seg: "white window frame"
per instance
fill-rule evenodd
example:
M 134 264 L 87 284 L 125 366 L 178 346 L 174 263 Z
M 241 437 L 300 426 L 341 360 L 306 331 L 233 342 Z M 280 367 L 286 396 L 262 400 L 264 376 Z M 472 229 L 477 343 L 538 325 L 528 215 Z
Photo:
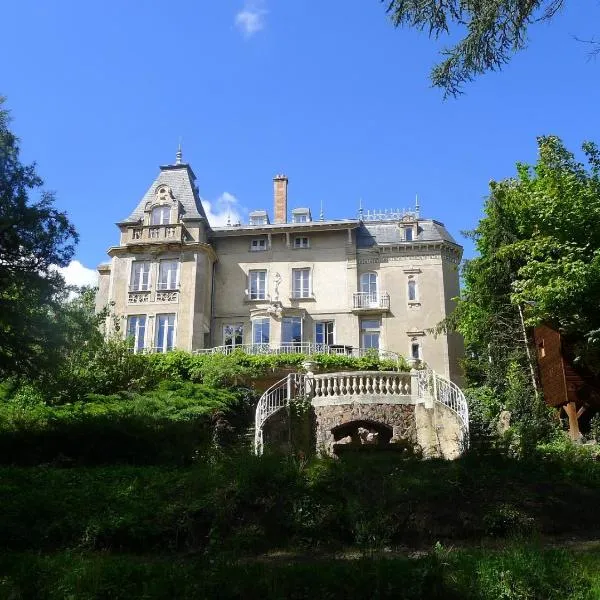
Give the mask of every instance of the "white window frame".
M 320 320 L 315 322 L 315 326 L 314 339 L 316 344 L 322 344 L 328 346 L 335 345 L 336 335 L 336 324 L 335 320 L 331 319 L 327 319 L 325 320 Z M 320 342 L 317 339 L 317 329 L 319 325 L 324 325 L 324 330 L 323 334 L 324 338 L 324 341 Z M 327 340 L 328 333 L 326 329 L 327 324 L 332 324 L 332 330 L 331 332 L 332 340 L 330 344 Z
M 248 271 L 248 286 L 247 295 L 249 300 L 267 300 L 268 278 L 268 273 L 266 269 L 252 269 Z M 254 274 L 257 278 L 256 292 L 253 292 L 252 281 Z M 264 283 L 261 289 L 259 274 L 264 273 Z
M 251 252 L 265 251 L 268 249 L 267 246 L 267 239 L 265 238 L 257 238 L 251 240 L 250 249 Z
M 302 317 L 294 316 L 282 317 L 281 336 L 281 344 L 288 346 L 300 346 L 304 339 L 304 321 Z M 286 321 L 300 321 L 300 341 L 288 341 L 284 340 L 284 325 Z
M 259 226 L 268 224 L 268 219 L 267 215 L 258 215 L 254 216 L 250 216 L 250 225 Z
M 308 213 L 296 213 L 298 214 L 293 214 L 293 223 L 305 223 L 309 222 L 309 217 Z
M 418 283 L 415 278 L 409 277 L 407 280 L 407 299 L 408 303 L 419 303 L 419 292 Z M 411 298 L 411 287 L 413 288 L 414 296 L 415 297 Z
M 143 351 L 146 347 L 146 342 L 148 318 L 147 314 L 138 314 L 134 315 L 128 315 L 126 325 L 125 336 L 126 338 L 133 337 L 134 341 L 133 350 L 134 354 Z M 130 332 L 132 319 L 135 319 L 135 330 L 132 335 Z M 143 319 L 143 326 L 140 326 L 140 319 Z M 140 338 L 140 330 L 143 329 L 143 331 Z
M 177 313 L 161 313 L 155 315 L 155 327 L 154 340 L 155 342 L 154 349 L 158 352 L 164 353 L 176 349 L 177 321 Z M 167 324 L 166 334 L 164 337 L 162 346 L 159 346 L 159 334 L 160 330 L 159 323 L 161 317 L 173 318 L 172 333 L 173 331 L 172 340 L 172 346 L 168 348 L 168 333 L 170 325 Z
M 243 346 L 244 342 L 244 323 L 228 323 L 223 325 L 223 346 L 228 347 L 234 349 L 238 347 Z M 228 328 L 232 328 L 232 335 L 231 342 L 229 345 L 226 340 L 226 336 L 228 335 L 226 331 Z M 241 335 L 241 341 L 238 343 L 236 340 L 236 333 L 237 329 Z
M 294 249 L 306 249 L 310 248 L 310 241 L 308 236 L 298 236 L 294 238 L 294 246 L 293 244 Z
M 151 261 L 132 261 L 131 265 L 129 289 L 132 291 L 149 291 L 151 288 Z M 137 267 L 141 271 L 139 276 L 137 286 L 135 282 L 136 277 L 135 277 Z M 144 284 L 144 277 L 146 281 Z
M 160 259 L 158 266 L 158 273 L 157 290 L 164 291 L 177 290 L 179 287 L 179 276 L 180 264 L 178 259 Z M 170 264 L 175 264 L 175 270 L 168 270 L 165 283 L 162 279 L 163 271 L 163 265 Z
M 150 218 L 150 225 L 156 226 L 161 225 L 169 225 L 171 220 L 171 207 L 167 205 L 160 205 L 152 208 Z M 156 215 L 159 218 L 155 218 Z
M 292 299 L 304 299 L 312 297 L 312 270 L 310 267 L 292 268 Z M 304 277 L 301 277 L 300 282 L 300 289 L 296 289 L 296 273 L 307 273 L 307 282 L 303 281 Z
M 362 318 L 359 323 L 360 333 L 360 340 L 361 348 L 371 349 L 375 349 L 379 350 L 382 346 L 381 347 L 382 335 L 382 323 L 381 319 L 377 318 Z M 378 336 L 378 343 L 377 347 L 367 346 L 364 342 L 364 335 L 373 335 L 376 333 Z M 377 328 L 371 327 L 366 327 L 362 324 L 370 321 L 377 321 L 379 324 Z
M 270 318 L 266 317 L 260 317 L 252 320 L 252 345 L 270 344 L 271 332 L 271 322 Z M 256 337 L 257 325 L 260 323 L 262 327 L 265 323 L 268 327 L 268 339 L 266 342 L 262 341 L 256 341 Z

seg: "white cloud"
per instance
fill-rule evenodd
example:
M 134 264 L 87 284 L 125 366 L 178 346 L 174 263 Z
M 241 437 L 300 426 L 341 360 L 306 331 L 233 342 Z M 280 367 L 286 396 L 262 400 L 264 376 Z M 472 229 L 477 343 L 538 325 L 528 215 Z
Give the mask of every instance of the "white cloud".
M 96 286 L 98 283 L 98 274 L 96 270 L 85 267 L 82 263 L 74 259 L 67 267 L 54 267 L 64 278 L 68 285 L 83 286 Z
M 235 24 L 240 30 L 247 39 L 265 28 L 265 19 L 267 11 L 264 5 L 264 0 L 246 0 L 242 9 L 235 15 Z
M 224 192 L 214 203 L 204 199 L 201 200 L 209 222 L 211 226 L 221 226 L 226 225 L 229 219 L 231 224 L 236 224 L 242 221 L 242 215 L 245 211 L 234 195 L 228 192 Z

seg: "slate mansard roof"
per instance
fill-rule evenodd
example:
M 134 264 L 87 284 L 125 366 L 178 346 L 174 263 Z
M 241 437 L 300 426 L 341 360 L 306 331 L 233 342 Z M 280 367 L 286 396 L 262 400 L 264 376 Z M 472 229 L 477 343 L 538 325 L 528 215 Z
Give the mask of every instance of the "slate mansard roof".
M 389 221 L 367 222 L 362 223 L 357 232 L 357 246 L 360 248 L 369 248 L 375 246 L 400 244 L 405 242 L 402 236 L 402 229 L 398 225 L 398 221 Z M 414 237 L 414 242 L 448 242 L 457 246 L 459 245 L 447 230 L 443 224 L 437 221 L 429 219 L 418 219 L 418 234 Z
M 207 220 L 195 182 L 196 178 L 190 166 L 184 163 L 173 165 L 164 165 L 160 167 L 160 173 L 131 214 L 120 223 L 134 223 L 143 218 L 145 206 L 149 202 L 154 201 L 156 188 L 163 183 L 169 186 L 174 196 L 182 204 L 182 220 Z

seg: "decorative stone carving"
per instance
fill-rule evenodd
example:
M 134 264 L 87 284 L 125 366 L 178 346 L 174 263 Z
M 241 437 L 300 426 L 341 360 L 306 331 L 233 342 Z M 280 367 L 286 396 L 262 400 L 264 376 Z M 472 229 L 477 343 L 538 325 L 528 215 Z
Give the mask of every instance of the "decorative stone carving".
M 276 272 L 273 279 L 274 283 L 274 299 L 275 301 L 279 301 L 279 287 L 281 283 L 282 279 L 282 278 L 279 272 Z
M 273 302 L 267 307 L 266 312 L 268 315 L 273 317 L 277 319 L 281 318 L 283 311 L 283 307 L 281 302 Z
M 178 291 L 156 291 L 156 297 L 155 301 L 163 303 L 174 303 L 178 302 Z
M 142 304 L 149 303 L 150 299 L 150 294 L 147 292 L 129 292 L 128 297 L 128 304 Z

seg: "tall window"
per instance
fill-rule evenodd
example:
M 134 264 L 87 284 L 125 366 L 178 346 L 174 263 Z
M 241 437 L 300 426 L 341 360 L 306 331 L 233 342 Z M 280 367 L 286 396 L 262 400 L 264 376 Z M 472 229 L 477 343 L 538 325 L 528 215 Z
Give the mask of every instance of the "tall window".
M 306 298 L 310 297 L 310 268 L 303 268 L 301 269 L 292 269 L 292 298 Z
M 159 352 L 166 352 L 172 350 L 174 347 L 175 331 L 175 314 L 160 314 L 156 316 L 156 350 Z
M 405 241 L 413 241 L 413 229 L 410 227 L 408 227 L 404 229 L 405 239 Z
M 332 345 L 334 344 L 334 321 L 318 321 L 315 326 L 315 343 L 319 344 Z
M 360 292 L 371 295 L 376 298 L 377 294 L 377 273 L 371 272 L 363 273 L 360 278 Z
M 132 291 L 146 291 L 150 289 L 150 262 L 144 261 L 134 261 L 132 264 L 130 282 L 130 287 Z
M 162 225 L 170 223 L 170 206 L 159 206 L 152 209 L 151 218 L 151 225 Z
M 285 344 L 300 345 L 302 341 L 302 319 L 299 317 L 284 317 L 282 323 L 282 343 Z
M 411 357 L 414 359 L 419 360 L 421 357 L 421 353 L 420 344 L 416 342 L 412 342 L 414 343 L 411 343 Z
M 133 344 L 134 352 L 139 352 L 143 350 L 145 346 L 146 316 L 147 315 L 130 315 L 127 320 L 127 337 L 133 339 Z
M 228 348 L 234 348 L 243 345 L 243 324 L 228 324 L 223 327 L 223 331 L 224 345 Z
M 178 285 L 178 261 L 174 260 L 161 260 L 159 266 L 159 271 L 158 290 L 170 290 L 177 289 Z
M 253 344 L 268 344 L 270 339 L 270 322 L 269 318 L 260 318 L 252 321 L 252 328 Z
M 252 300 L 262 300 L 266 299 L 266 288 L 267 274 L 266 270 L 249 270 L 249 298 Z
M 380 342 L 380 333 L 381 323 L 379 319 L 363 319 L 361 322 L 361 347 L 369 349 L 378 349 Z
M 408 300 L 411 301 L 417 301 L 417 285 L 415 280 L 413 279 L 409 279 L 407 284 L 408 290 Z

